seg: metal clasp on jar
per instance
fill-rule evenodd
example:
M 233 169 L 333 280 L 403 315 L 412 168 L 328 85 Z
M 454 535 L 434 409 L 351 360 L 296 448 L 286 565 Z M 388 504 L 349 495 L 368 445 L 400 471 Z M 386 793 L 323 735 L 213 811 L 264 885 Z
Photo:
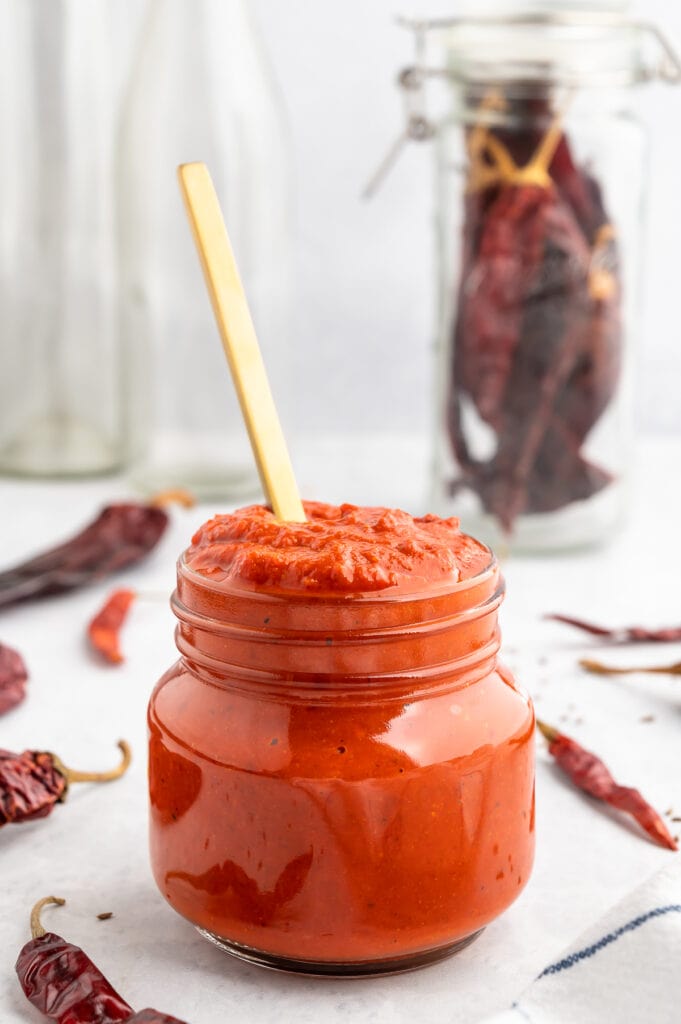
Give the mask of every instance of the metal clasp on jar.
M 676 85 L 681 82 L 681 58 L 669 39 L 658 26 L 651 22 L 631 19 L 615 13 L 583 11 L 579 12 L 553 11 L 483 17 L 459 17 L 426 20 L 399 18 L 398 24 L 414 32 L 415 62 L 401 71 L 397 79 L 404 101 L 404 129 L 390 146 L 362 192 L 362 198 L 371 198 L 382 184 L 409 141 L 429 141 L 437 133 L 437 124 L 428 112 L 425 89 L 427 81 L 435 78 L 456 81 L 468 81 L 467 75 L 452 67 L 440 66 L 429 61 L 428 45 L 434 34 L 457 29 L 518 29 L 571 28 L 582 27 L 635 33 L 652 38 L 658 51 L 657 58 L 647 62 L 642 58 L 639 65 L 617 71 L 609 69 L 599 76 L 596 84 L 613 85 L 637 84 L 657 80 Z M 573 89 L 584 83 L 567 75 L 562 83 Z M 551 66 L 546 63 L 547 74 Z

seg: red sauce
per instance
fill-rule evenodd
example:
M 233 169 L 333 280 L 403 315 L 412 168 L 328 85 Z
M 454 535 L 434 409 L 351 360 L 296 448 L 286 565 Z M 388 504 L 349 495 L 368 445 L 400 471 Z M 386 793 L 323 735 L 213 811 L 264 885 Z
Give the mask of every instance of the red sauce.
M 501 577 L 486 548 L 461 533 L 455 520 L 414 519 L 401 512 L 308 504 L 309 524 L 281 526 L 266 510 L 254 508 L 212 520 L 198 532 L 179 567 L 174 609 L 180 621 L 177 640 L 183 658 L 159 681 L 149 706 L 152 865 L 158 886 L 178 913 L 224 941 L 261 951 L 265 961 L 320 965 L 414 963 L 473 935 L 515 900 L 530 875 L 534 843 L 533 713 L 527 698 L 496 660 Z
M 437 583 L 452 583 L 475 576 L 491 559 L 488 549 L 460 530 L 458 518 L 442 519 L 432 515 L 416 518 L 402 511 L 380 507 L 362 508 L 347 504 L 334 506 L 318 502 L 305 502 L 306 523 L 282 523 L 264 506 L 251 506 L 230 515 L 218 515 L 204 524 L 194 537 L 186 558 L 188 567 L 214 581 L 239 581 L 270 590 L 335 594 L 385 590 L 413 592 Z

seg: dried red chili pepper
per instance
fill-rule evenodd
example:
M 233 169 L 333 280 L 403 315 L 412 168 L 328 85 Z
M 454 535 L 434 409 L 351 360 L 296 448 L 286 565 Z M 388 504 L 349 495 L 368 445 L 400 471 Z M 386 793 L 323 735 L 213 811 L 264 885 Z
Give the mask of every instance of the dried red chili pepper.
M 24 661 L 19 653 L 6 645 L 0 644 L 0 716 L 22 702 L 25 696 L 25 685 L 28 678 L 28 673 Z
M 117 744 L 123 755 L 121 762 L 115 769 L 105 772 L 79 772 L 66 767 L 61 760 L 52 753 L 28 750 L 18 754 L 5 750 L 0 750 L 0 827 L 12 823 L 16 824 L 44 817 L 50 814 L 55 804 L 64 801 L 70 784 L 81 782 L 108 782 L 119 778 L 126 772 L 131 760 L 131 752 L 127 743 L 122 740 Z
M 21 602 L 60 593 L 84 586 L 138 562 L 156 546 L 168 523 L 168 515 L 163 509 L 151 504 L 126 503 L 107 506 L 91 524 L 68 541 L 18 566 L 0 573 L 0 607 L 5 607 Z
M 461 475 L 451 486 L 452 494 L 464 486 L 476 492 L 483 506 L 509 532 L 518 514 L 555 511 L 572 502 L 587 499 L 610 483 L 612 475 L 589 461 L 582 452 L 584 442 L 612 398 L 619 376 L 621 352 L 620 291 L 616 241 L 596 181 L 575 163 L 557 118 L 551 121 L 547 98 L 505 99 L 511 128 L 473 126 L 468 135 L 470 172 L 465 211 L 462 269 L 453 335 L 452 368 L 447 415 L 449 434 Z M 471 406 L 497 437 L 494 454 L 485 460 L 473 456 L 464 427 L 464 407 Z
M 134 591 L 126 589 L 119 589 L 112 592 L 102 607 L 90 622 L 87 630 L 89 641 L 93 649 L 100 654 L 108 661 L 115 664 L 120 663 L 124 660 L 120 649 L 119 632 L 126 618 L 131 605 L 136 596 Z
M 58 1024 L 116 1024 L 123 1021 L 132 1024 L 185 1024 L 179 1019 L 148 1009 L 135 1013 L 114 989 L 89 957 L 81 949 L 54 933 L 46 932 L 40 921 L 40 911 L 47 904 L 64 905 L 65 901 L 57 897 L 49 896 L 37 902 L 31 913 L 31 939 L 20 951 L 15 968 L 22 989 L 28 1000 L 44 1015 Z
M 584 669 L 594 674 L 605 675 L 621 675 L 639 673 L 673 675 L 681 675 L 681 662 L 672 663 L 667 665 L 655 666 L 616 667 L 607 665 L 595 660 L 589 659 L 582 659 L 579 663 Z
M 678 844 L 669 832 L 662 818 L 643 797 L 637 789 L 618 785 L 603 761 L 573 740 L 552 727 L 538 720 L 537 726 L 549 744 L 549 751 L 560 767 L 576 786 L 601 801 L 632 816 L 656 844 L 672 850 L 678 850 Z
M 681 627 L 668 627 L 657 629 L 649 629 L 641 627 L 608 628 L 596 625 L 584 620 L 559 614 L 549 614 L 544 617 L 548 620 L 563 623 L 604 639 L 608 642 L 617 644 L 636 643 L 677 642 L 681 641 Z

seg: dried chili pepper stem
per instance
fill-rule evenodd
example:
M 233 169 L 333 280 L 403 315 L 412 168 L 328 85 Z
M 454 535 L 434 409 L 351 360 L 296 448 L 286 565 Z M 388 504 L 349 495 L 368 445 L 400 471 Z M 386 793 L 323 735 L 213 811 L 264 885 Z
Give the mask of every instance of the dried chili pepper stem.
M 536 723 L 537 727 L 544 737 L 550 744 L 558 738 L 559 734 L 557 730 L 537 718 Z
M 153 507 L 163 508 L 170 504 L 177 504 L 186 509 L 193 508 L 196 504 L 196 500 L 195 496 L 185 489 L 177 488 L 170 488 L 157 493 L 150 498 L 148 504 Z
M 68 787 L 71 783 L 98 782 L 104 782 L 113 781 L 121 777 L 127 770 L 131 762 L 132 756 L 130 747 L 126 741 L 120 740 L 116 743 L 122 754 L 122 759 L 117 767 L 108 771 L 100 772 L 86 772 L 70 769 L 57 756 L 52 755 L 55 766 L 65 779 Z
M 681 661 L 667 665 L 657 666 L 644 666 L 624 667 L 610 666 L 595 660 L 589 659 L 581 659 L 579 663 L 582 668 L 591 673 L 602 675 L 622 675 L 638 673 L 655 674 L 662 674 L 681 675 Z
M 21 655 L 15 650 L 0 642 L 0 715 L 12 709 L 22 702 L 25 697 L 26 685 L 28 677 L 28 671 Z
M 38 901 L 32 909 L 30 916 L 30 926 L 33 939 L 41 938 L 47 933 L 41 922 L 40 915 L 44 906 L 54 904 L 62 907 L 66 902 L 63 898 L 52 896 L 48 896 Z

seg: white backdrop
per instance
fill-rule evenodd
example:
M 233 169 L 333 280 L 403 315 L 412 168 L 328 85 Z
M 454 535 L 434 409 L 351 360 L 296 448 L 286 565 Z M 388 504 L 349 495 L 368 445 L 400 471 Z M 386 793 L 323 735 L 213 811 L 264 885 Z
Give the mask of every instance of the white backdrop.
M 402 125 L 401 99 L 395 86 L 396 71 L 411 60 L 411 37 L 393 23 L 396 14 L 438 15 L 462 10 L 457 0 L 334 0 L 251 0 L 260 22 L 288 111 L 295 158 L 297 190 L 295 253 L 295 321 L 291 344 L 298 427 L 305 430 L 405 432 L 420 436 L 429 429 L 430 348 L 434 332 L 434 268 L 432 256 L 432 163 L 428 146 L 412 144 L 376 198 L 369 203 L 360 201 L 361 188 Z M 681 192 L 679 185 L 681 88 L 655 85 L 640 89 L 640 106 L 652 129 L 651 182 L 637 417 L 642 430 L 681 431 L 679 293 L 678 269 L 681 244 Z M 631 7 L 636 14 L 661 24 L 681 50 L 681 4 L 676 0 L 635 0 Z M 144 0 L 125 0 L 126 34 Z

